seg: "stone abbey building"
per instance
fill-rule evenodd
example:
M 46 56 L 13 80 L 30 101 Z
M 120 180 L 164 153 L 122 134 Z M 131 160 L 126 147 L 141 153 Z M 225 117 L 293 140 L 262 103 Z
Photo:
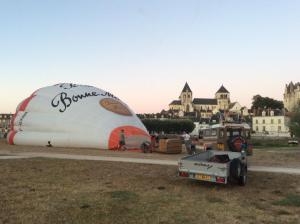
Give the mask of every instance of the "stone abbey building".
M 214 114 L 215 114 L 219 111 L 224 111 L 229 110 L 231 105 L 230 102 L 230 92 L 222 85 L 216 93 L 214 98 L 194 98 L 193 93 L 191 89 L 187 83 L 186 83 L 180 95 L 179 100 L 172 101 L 169 105 L 169 109 L 172 111 L 177 111 L 182 116 L 193 113 L 195 117 L 210 118 Z
M 289 112 L 293 111 L 299 107 L 300 107 L 300 84 L 299 82 L 295 84 L 292 82 L 289 83 L 291 84 L 286 85 L 285 89 L 284 98 L 284 106 Z

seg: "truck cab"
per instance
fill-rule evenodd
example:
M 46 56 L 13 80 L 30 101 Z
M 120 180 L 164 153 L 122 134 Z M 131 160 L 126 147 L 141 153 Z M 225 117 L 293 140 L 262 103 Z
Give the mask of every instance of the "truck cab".
M 208 150 L 213 149 L 223 151 L 241 152 L 244 149 L 247 155 L 252 155 L 253 151 L 252 150 L 252 146 L 250 142 L 251 140 L 251 135 L 250 126 L 247 124 L 242 124 L 224 123 L 222 124 L 214 125 L 209 128 L 202 129 L 199 135 L 201 135 L 201 141 L 204 147 L 204 149 Z

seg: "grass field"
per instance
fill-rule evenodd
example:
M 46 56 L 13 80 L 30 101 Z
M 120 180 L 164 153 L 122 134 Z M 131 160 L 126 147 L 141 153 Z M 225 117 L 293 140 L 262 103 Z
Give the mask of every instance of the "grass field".
M 279 148 L 266 149 L 260 148 L 262 149 L 255 149 L 254 151 L 254 155 L 248 158 L 250 162 L 250 165 L 267 166 L 292 167 L 299 168 L 300 168 L 300 149 L 296 147 L 288 148 L 284 147 L 286 148 L 277 147 Z
M 249 184 L 245 187 L 233 185 L 224 186 L 187 180 L 176 177 L 176 167 L 106 162 L 81 161 L 42 159 L 29 159 L 25 160 L 0 160 L 0 223 L 126 223 L 229 223 L 293 223 L 298 224 L 300 219 L 300 176 L 289 175 L 257 173 L 249 172 Z

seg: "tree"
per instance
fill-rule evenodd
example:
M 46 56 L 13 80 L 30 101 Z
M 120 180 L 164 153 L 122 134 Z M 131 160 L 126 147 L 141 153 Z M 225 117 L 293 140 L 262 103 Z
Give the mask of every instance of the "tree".
M 195 127 L 194 123 L 190 120 L 186 119 L 169 119 L 165 120 L 151 119 L 143 119 L 142 121 L 145 126 L 149 132 L 160 132 L 162 131 L 166 133 L 181 133 L 184 131 L 188 133 L 192 132 L 193 131 Z
M 259 95 L 254 95 L 252 99 L 252 109 L 257 108 L 255 109 L 262 108 L 279 109 L 285 108 L 284 107 L 284 105 L 282 101 L 280 101 L 267 97 L 263 97 Z
M 294 135 L 299 138 L 300 136 L 300 108 L 298 108 L 292 115 L 290 121 L 289 127 L 290 127 L 291 134 Z

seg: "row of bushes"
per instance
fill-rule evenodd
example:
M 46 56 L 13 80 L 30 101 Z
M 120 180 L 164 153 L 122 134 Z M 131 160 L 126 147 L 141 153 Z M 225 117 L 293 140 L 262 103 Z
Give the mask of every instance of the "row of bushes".
M 190 120 L 186 119 L 179 119 L 181 120 L 175 119 L 162 120 L 152 119 L 143 119 L 142 121 L 145 126 L 150 133 L 153 132 L 161 132 L 173 134 L 177 133 L 179 134 L 185 131 L 185 132 L 189 133 L 193 131 L 195 127 L 194 123 Z
M 288 140 L 286 139 L 260 139 L 252 138 L 251 141 L 254 147 L 260 148 L 267 147 L 288 147 Z

